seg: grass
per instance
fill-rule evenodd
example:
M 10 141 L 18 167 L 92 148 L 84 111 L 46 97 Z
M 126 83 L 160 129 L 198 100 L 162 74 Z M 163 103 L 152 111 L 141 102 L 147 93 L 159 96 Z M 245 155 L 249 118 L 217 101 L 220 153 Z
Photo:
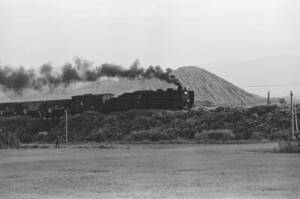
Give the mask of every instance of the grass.
M 129 145 L 116 145 L 111 149 L 103 149 L 99 147 L 78 147 L 73 145 L 65 146 L 61 149 L 47 148 L 0 150 L 0 198 L 88 198 L 276 198 L 300 198 L 300 184 L 299 171 L 300 165 L 299 154 L 290 154 L 272 153 L 276 143 L 259 144 L 219 144 L 215 145 L 187 144 L 165 144 Z
M 195 139 L 198 140 L 212 141 L 216 141 L 220 143 L 230 140 L 234 140 L 235 136 L 232 131 L 233 130 L 225 129 L 218 129 L 216 130 L 207 130 L 202 132 L 198 134 L 196 132 L 195 137 Z

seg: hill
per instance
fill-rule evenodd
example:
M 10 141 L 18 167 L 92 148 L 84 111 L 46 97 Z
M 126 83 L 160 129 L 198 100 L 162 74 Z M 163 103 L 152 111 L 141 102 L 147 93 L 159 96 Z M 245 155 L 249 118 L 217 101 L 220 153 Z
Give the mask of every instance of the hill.
M 216 75 L 207 71 L 207 70 L 193 66 L 188 67 L 184 67 L 180 68 L 173 73 L 178 77 L 185 87 L 189 88 L 195 91 L 195 96 L 197 101 L 209 101 L 215 104 L 225 104 L 236 105 L 257 103 L 261 98 L 255 95 L 251 94 Z
M 173 73 L 182 83 L 184 87 L 195 91 L 195 100 L 200 102 L 209 101 L 215 104 L 225 104 L 236 105 L 257 103 L 260 98 L 241 89 L 220 77 L 205 70 L 205 69 L 193 66 L 182 67 L 174 71 Z M 116 95 L 137 90 L 147 90 L 164 89 L 172 87 L 176 89 L 175 85 L 153 78 L 154 79 L 135 79 L 131 80 L 127 79 L 118 79 L 116 78 L 112 79 L 104 78 L 92 83 L 77 84 L 67 88 L 60 88 L 54 91 L 53 93 L 45 94 L 45 99 L 51 99 L 68 98 L 74 95 L 78 95 L 88 93 L 112 93 Z M 26 93 L 21 98 L 12 96 L 8 97 L 5 95 L 0 96 L 0 101 L 10 101 L 33 100 L 41 100 L 44 94 L 43 94 L 32 91 Z

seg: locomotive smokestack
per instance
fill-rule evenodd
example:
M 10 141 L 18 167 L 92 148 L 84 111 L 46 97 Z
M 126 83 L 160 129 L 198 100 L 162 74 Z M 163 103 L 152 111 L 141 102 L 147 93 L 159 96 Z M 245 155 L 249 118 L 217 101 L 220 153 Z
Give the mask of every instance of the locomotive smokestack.
M 178 90 L 182 90 L 182 85 L 180 84 L 178 84 L 177 87 Z

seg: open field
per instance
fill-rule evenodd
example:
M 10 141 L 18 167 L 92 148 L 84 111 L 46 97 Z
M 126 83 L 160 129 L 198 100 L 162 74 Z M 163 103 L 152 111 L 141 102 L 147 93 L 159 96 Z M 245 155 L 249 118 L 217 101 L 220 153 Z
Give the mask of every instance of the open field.
M 115 198 L 273 198 L 300 198 L 300 154 L 280 154 L 272 152 L 276 143 L 266 144 L 241 144 L 213 145 L 182 144 L 164 145 L 119 145 L 112 149 L 105 149 L 90 147 L 78 147 L 73 145 L 58 149 L 51 148 L 37 149 L 0 150 L 0 198 Z

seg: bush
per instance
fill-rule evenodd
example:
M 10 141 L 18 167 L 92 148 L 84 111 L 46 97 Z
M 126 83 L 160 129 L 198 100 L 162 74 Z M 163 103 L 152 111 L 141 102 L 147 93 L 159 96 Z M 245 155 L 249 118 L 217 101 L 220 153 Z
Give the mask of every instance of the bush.
M 252 134 L 250 138 L 250 140 L 264 140 L 265 138 L 265 133 L 263 132 L 256 132 L 252 133 Z
M 210 130 L 204 131 L 195 135 L 195 137 L 197 140 L 212 141 L 221 141 L 221 142 L 235 139 L 235 135 L 233 134 L 232 130 L 226 129 L 220 129 L 216 130 Z
M 102 129 L 97 129 L 99 130 L 94 130 L 91 134 L 87 136 L 86 140 L 89 141 L 99 142 L 103 142 L 107 140 L 107 137 L 105 133 Z
M 25 116 L 16 116 L 14 117 L 0 117 L 0 131 L 2 131 L 2 133 L 12 133 L 20 142 L 25 143 L 29 143 L 39 141 L 38 139 L 39 139 L 38 133 L 42 131 L 49 131 L 55 124 L 56 126 L 56 122 L 51 120 L 43 120 L 38 118 L 34 118 Z
M 289 139 L 290 133 L 288 130 L 278 130 L 280 131 L 272 132 L 269 139 L 272 140 L 285 140 L 287 141 Z
M 16 134 L 10 132 L 6 132 L 0 131 L 0 148 L 19 148 L 20 141 L 17 137 Z
M 278 143 L 278 149 L 275 149 L 276 152 L 285 153 L 300 153 L 300 141 L 282 141 Z
M 182 110 L 175 111 L 165 110 L 131 110 L 124 112 L 117 112 L 105 114 L 97 112 L 89 111 L 75 115 L 70 115 L 68 121 L 68 129 L 69 141 L 73 142 L 92 141 L 101 142 L 105 141 L 146 140 L 186 139 L 213 140 L 224 141 L 232 139 L 241 139 L 245 140 L 249 139 L 258 140 L 264 139 L 277 140 L 283 140 L 288 138 L 288 133 L 287 131 L 290 127 L 289 112 L 276 106 L 259 106 L 251 108 L 229 107 L 222 107 L 214 109 L 201 109 L 184 111 Z M 58 136 L 64 138 L 65 130 L 65 120 L 44 120 L 22 116 L 8 118 L 0 117 L 0 128 L 6 131 L 15 133 L 17 138 L 23 143 L 29 143 L 39 141 L 52 142 Z M 38 136 L 39 131 L 48 131 L 48 135 L 42 136 Z M 213 131 L 211 129 L 219 129 Z
M 98 129 L 100 123 L 103 119 L 104 118 L 103 114 L 96 112 L 92 111 L 88 111 L 81 114 L 75 115 L 70 116 L 68 119 L 68 129 L 69 141 L 85 141 L 89 136 L 89 134 L 97 134 L 94 129 Z M 54 127 L 46 137 L 46 139 L 50 142 L 52 142 L 58 136 L 64 137 L 65 131 L 65 119 L 63 119 Z
M 276 105 L 258 105 L 260 106 L 255 106 L 248 109 L 248 113 L 251 115 L 254 114 L 254 113 L 259 115 L 260 116 L 268 113 L 273 112 L 277 109 L 278 109 L 278 106 Z
M 171 140 L 176 138 L 175 134 L 172 133 L 165 130 L 159 129 L 155 128 L 157 129 L 153 129 L 137 131 L 132 132 L 124 138 L 124 141 L 147 141 L 154 141 L 154 142 L 162 140 Z

